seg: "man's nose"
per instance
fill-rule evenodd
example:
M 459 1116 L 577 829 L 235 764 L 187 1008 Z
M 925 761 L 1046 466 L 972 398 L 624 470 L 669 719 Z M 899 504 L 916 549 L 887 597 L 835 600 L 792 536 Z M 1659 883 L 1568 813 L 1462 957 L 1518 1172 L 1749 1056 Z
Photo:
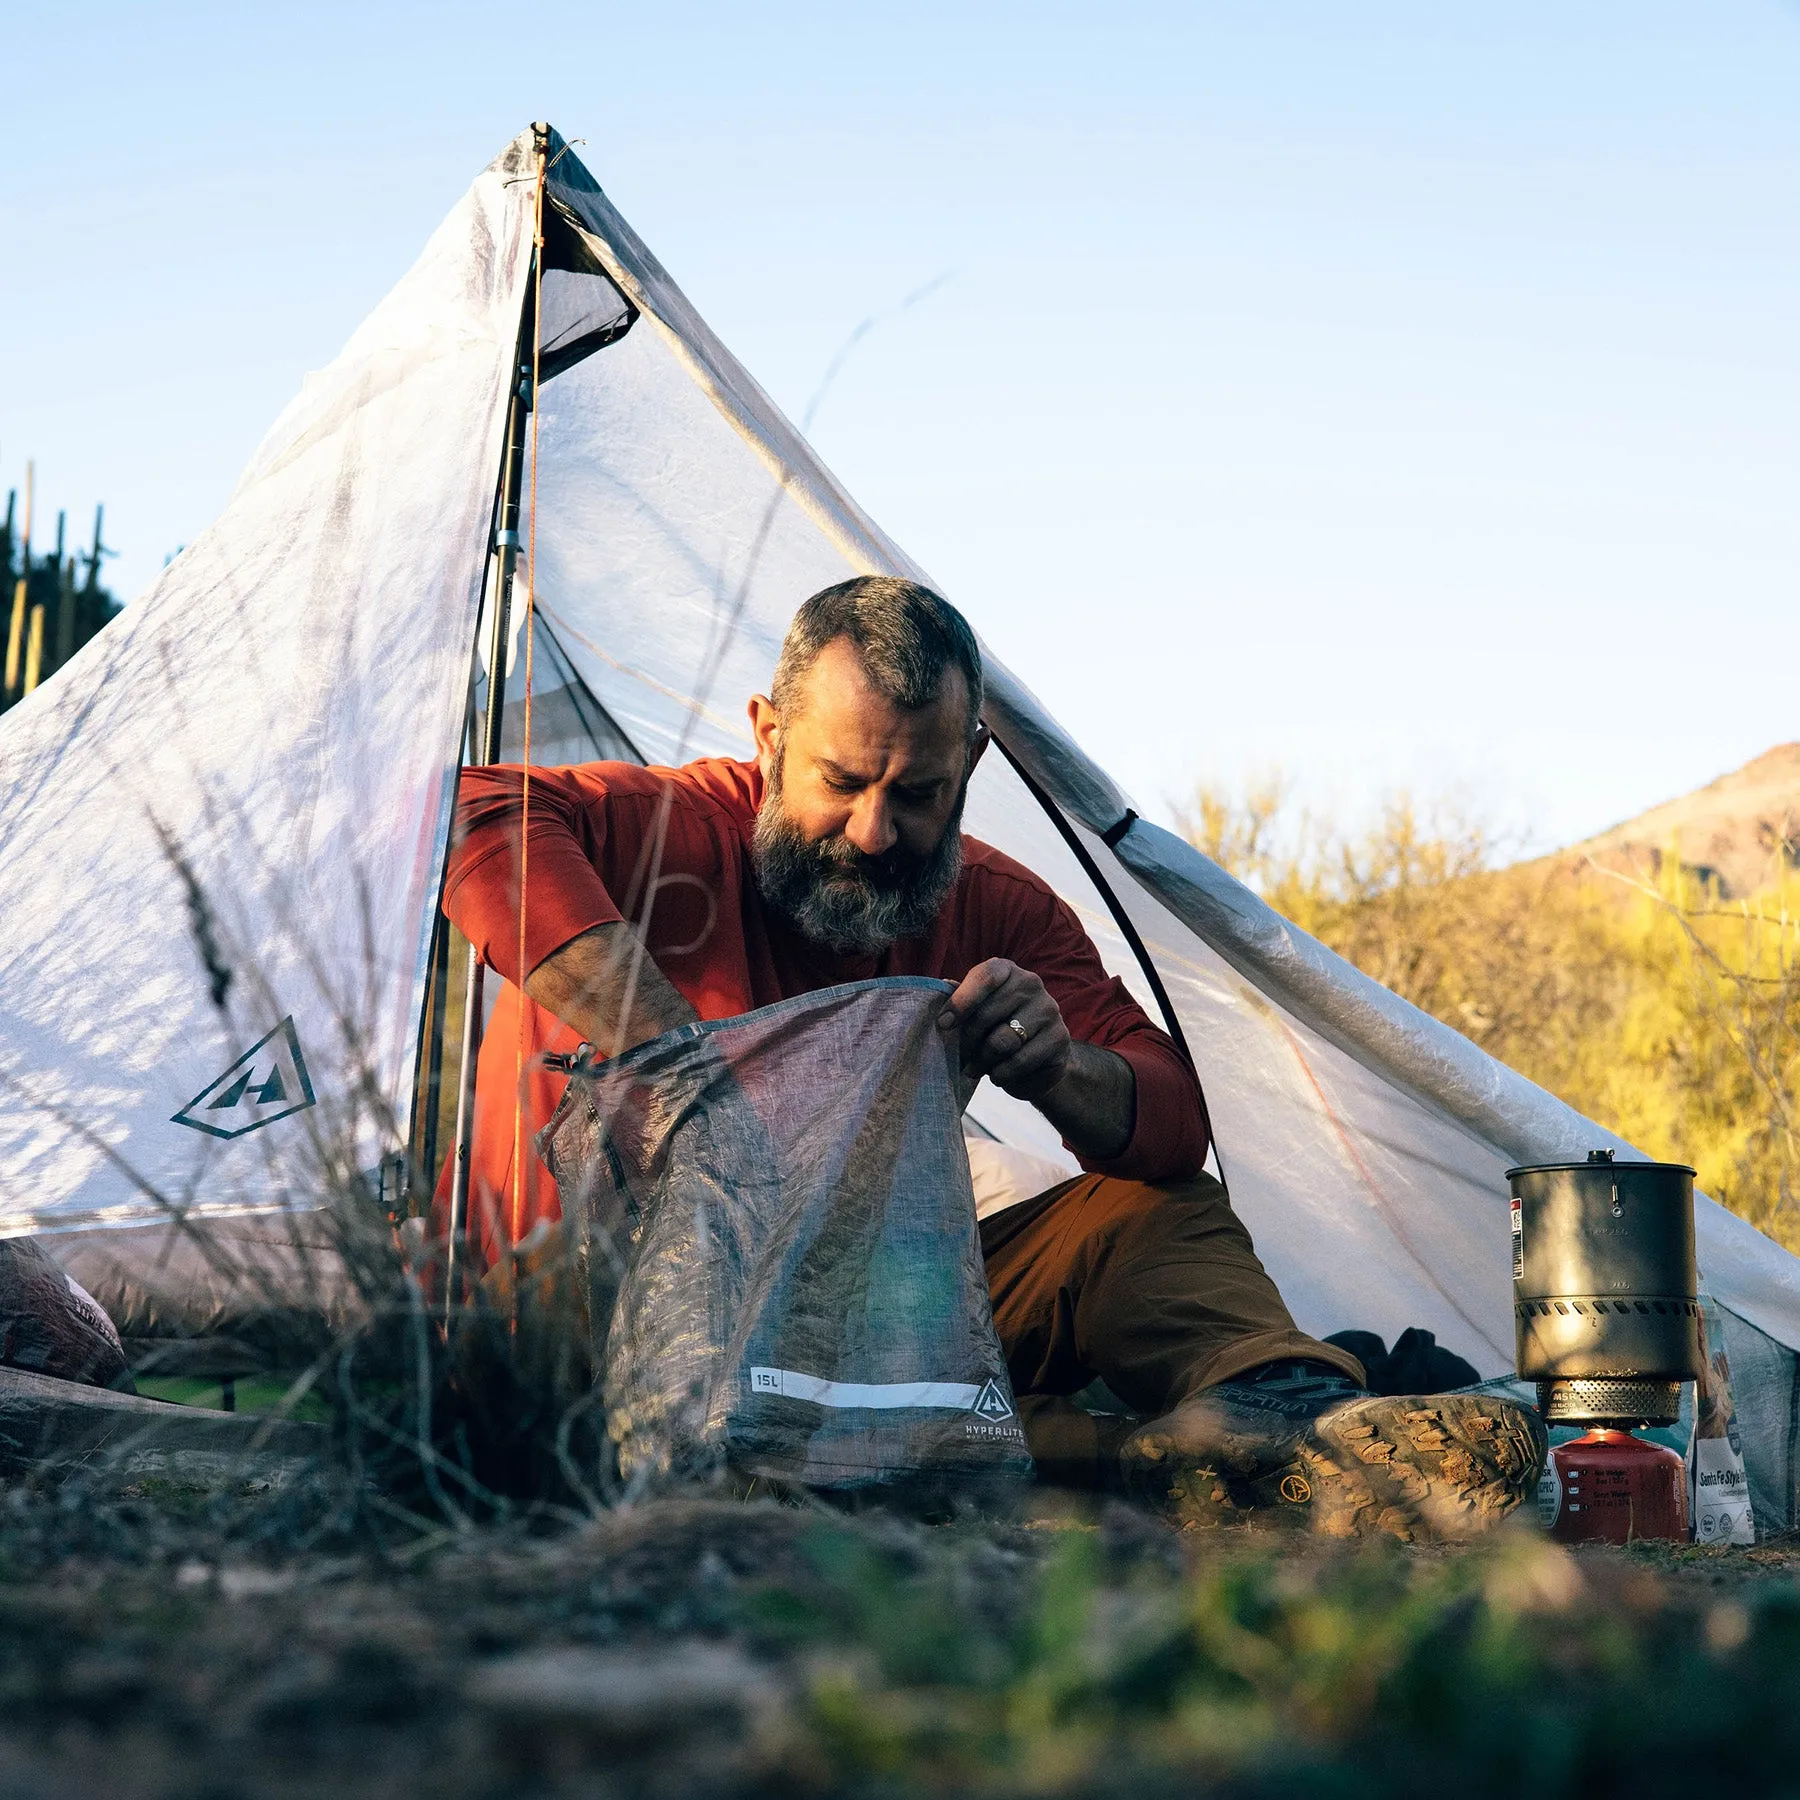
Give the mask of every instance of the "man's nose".
M 896 842 L 897 834 L 887 801 L 879 791 L 867 790 L 857 798 L 843 834 L 854 847 L 866 855 L 880 856 Z

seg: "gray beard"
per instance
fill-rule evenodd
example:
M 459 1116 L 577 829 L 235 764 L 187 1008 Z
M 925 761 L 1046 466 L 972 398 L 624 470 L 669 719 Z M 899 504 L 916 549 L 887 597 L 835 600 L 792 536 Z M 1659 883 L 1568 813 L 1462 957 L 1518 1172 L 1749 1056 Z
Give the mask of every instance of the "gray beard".
M 922 858 L 896 844 L 877 857 L 862 853 L 840 836 L 809 841 L 782 806 L 782 761 L 778 755 L 753 831 L 752 858 L 756 883 L 764 901 L 811 940 L 848 955 L 878 955 L 900 938 L 923 935 L 932 926 L 960 875 L 962 855 L 960 827 L 966 788 L 934 850 Z

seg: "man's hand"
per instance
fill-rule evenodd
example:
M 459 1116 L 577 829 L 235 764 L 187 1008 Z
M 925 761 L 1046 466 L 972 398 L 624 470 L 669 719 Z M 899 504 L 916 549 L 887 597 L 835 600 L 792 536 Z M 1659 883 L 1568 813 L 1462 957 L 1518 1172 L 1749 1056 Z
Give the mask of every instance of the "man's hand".
M 617 921 L 593 928 L 546 958 L 525 980 L 525 992 L 610 1058 L 680 1025 L 694 1021 L 699 1015 L 652 961 L 629 924 Z
M 962 1069 L 973 1077 L 987 1076 L 1002 1090 L 1036 1105 L 1072 1146 L 1095 1161 L 1107 1161 L 1123 1153 L 1135 1127 L 1136 1082 L 1130 1064 L 1115 1053 L 1073 1041 L 1055 1001 L 1038 976 L 1005 959 L 994 958 L 973 969 L 950 996 L 939 1016 L 939 1030 L 958 1033 Z
M 976 966 L 953 992 L 939 1016 L 940 1029 L 959 1032 L 963 1072 L 975 1077 L 985 1075 L 1004 1091 L 1036 1103 L 1063 1078 L 1068 1066 L 1073 1042 L 1055 1002 L 1036 975 L 1005 959 L 995 958 Z

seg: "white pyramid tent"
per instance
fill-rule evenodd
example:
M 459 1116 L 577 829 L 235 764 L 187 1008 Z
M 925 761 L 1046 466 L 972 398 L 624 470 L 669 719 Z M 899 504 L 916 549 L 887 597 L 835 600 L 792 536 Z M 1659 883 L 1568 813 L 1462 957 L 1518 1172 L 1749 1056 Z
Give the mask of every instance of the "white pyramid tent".
M 204 1215 L 303 1204 L 334 1171 L 376 1168 L 406 1149 L 430 950 L 471 690 L 515 352 L 532 275 L 535 138 L 526 132 L 477 180 L 413 268 L 270 431 L 221 518 L 85 651 L 0 722 L 0 1235 L 160 1219 L 171 1201 Z M 1038 869 L 1078 909 L 1109 963 L 1156 1016 L 1167 1003 L 1199 1066 L 1231 1195 L 1298 1318 L 1310 1330 L 1427 1328 L 1489 1375 L 1511 1367 L 1507 1166 L 1624 1145 L 1307 938 L 1199 853 L 1145 820 L 990 651 L 989 722 L 1001 747 L 977 772 L 966 827 Z M 867 519 L 693 309 L 572 154 L 553 138 L 547 200 L 537 501 L 534 757 L 744 755 L 743 696 L 766 683 L 791 610 L 814 589 L 862 571 L 927 577 Z M 1702 1269 L 1725 1319 L 1763 1523 L 1792 1523 L 1800 1262 L 1707 1199 L 1698 1218 Z M 1038 1115 L 983 1090 L 972 1111 L 999 1138 L 1060 1155 Z M 980 625 L 980 597 L 952 595 Z

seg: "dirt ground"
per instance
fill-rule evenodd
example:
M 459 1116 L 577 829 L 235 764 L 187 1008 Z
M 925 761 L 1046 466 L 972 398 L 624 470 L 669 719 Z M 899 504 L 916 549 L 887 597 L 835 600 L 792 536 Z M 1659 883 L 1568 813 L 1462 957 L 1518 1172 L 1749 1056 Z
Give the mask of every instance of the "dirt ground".
M 144 1483 L 121 1494 L 0 1490 L 0 1794 L 226 1800 L 226 1796 L 810 1794 L 1464 1794 L 1664 1789 L 1735 1778 L 1770 1793 L 1800 1788 L 1800 1546 L 1564 1551 L 1522 1528 L 1471 1550 L 1327 1545 L 1255 1531 L 1181 1533 L 1144 1514 L 1028 1493 L 1012 1513 L 927 1524 L 894 1515 L 703 1498 L 661 1500 L 581 1521 L 549 1519 L 434 1534 L 396 1527 L 384 1546 L 339 1522 L 308 1531 L 291 1495 L 186 1492 Z

